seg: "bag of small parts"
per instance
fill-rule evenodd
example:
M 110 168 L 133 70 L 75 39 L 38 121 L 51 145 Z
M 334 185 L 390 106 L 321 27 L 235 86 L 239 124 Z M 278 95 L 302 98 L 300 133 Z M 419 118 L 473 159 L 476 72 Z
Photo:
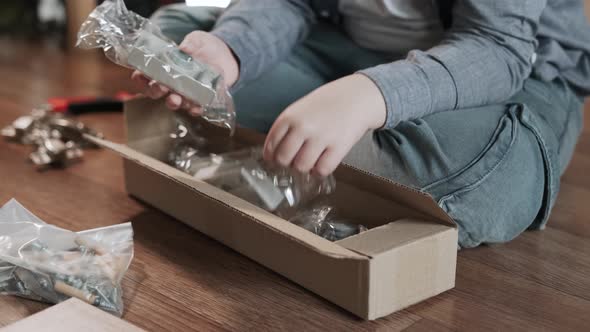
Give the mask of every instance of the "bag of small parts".
M 80 299 L 120 317 L 123 312 L 121 281 L 124 274 L 127 270 L 133 257 L 133 231 L 130 223 L 89 230 L 76 233 L 47 224 L 34 215 L 15 200 L 11 200 L 0 209 L 0 294 L 13 295 L 29 299 L 50 303 L 58 303 L 73 297 Z
M 177 44 L 167 38 L 156 25 L 149 20 L 127 9 L 124 0 L 106 0 L 93 11 L 82 25 L 79 32 L 77 46 L 83 49 L 102 48 L 106 56 L 116 64 L 142 72 L 147 77 L 167 87 L 171 90 L 183 96 L 193 104 L 202 106 L 203 113 L 202 117 L 208 121 L 217 125 L 228 129 L 233 133 L 236 123 L 235 106 L 231 95 L 227 88 L 221 71 L 188 55 L 180 50 Z

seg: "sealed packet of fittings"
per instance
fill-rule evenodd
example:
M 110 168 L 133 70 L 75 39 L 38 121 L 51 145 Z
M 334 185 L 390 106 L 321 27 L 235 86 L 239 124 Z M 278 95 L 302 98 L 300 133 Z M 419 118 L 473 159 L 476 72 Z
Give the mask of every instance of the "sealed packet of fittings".
M 93 11 L 82 25 L 79 33 L 77 46 L 85 49 L 102 48 L 109 59 L 118 64 L 139 71 L 151 79 L 167 87 L 196 105 L 203 106 L 203 116 L 206 120 L 229 129 L 232 134 L 235 128 L 235 111 L 232 97 L 228 90 L 221 74 L 210 66 L 195 59 L 180 50 L 176 44 L 164 36 L 159 28 L 147 19 L 127 9 L 123 0 L 106 0 Z
M 300 210 L 288 221 L 330 241 L 338 241 L 368 230 L 366 226 L 357 224 L 345 219 L 337 214 L 335 208 L 329 205 L 314 205 Z
M 133 255 L 133 231 L 130 223 L 79 232 L 72 232 L 45 223 L 26 209 L 15 200 L 11 200 L 0 209 L 0 285 L 0 294 L 12 295 L 53 304 L 75 297 L 120 317 L 123 312 L 121 281 L 131 262 Z

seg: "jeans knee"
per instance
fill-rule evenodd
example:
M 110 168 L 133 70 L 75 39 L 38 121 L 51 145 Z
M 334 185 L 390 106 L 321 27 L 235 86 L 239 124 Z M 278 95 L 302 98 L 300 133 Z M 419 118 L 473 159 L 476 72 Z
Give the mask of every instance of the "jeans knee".
M 212 7 L 190 7 L 184 4 L 172 4 L 164 6 L 159 9 L 152 15 L 151 19 L 153 23 L 160 27 L 164 35 L 177 43 L 181 43 L 185 36 L 194 31 L 200 30 L 205 31 L 210 31 L 213 27 L 217 19 L 221 13 L 221 9 Z
M 515 118 L 510 126 L 515 126 L 504 132 L 505 136 L 511 133 L 510 143 L 506 149 L 494 149 L 494 143 L 482 157 L 482 164 L 492 168 L 478 168 L 478 164 L 473 166 L 480 175 L 475 182 L 471 182 L 439 198 L 439 203 L 458 224 L 459 232 L 459 246 L 464 247 L 474 247 L 484 243 L 500 243 L 512 240 L 532 225 L 543 213 L 544 207 L 547 203 L 547 169 L 541 147 L 536 135 Z

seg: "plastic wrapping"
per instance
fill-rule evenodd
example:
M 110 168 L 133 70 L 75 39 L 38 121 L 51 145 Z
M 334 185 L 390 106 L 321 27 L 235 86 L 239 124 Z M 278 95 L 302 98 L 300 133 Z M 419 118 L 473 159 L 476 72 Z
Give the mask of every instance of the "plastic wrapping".
M 336 187 L 335 179 L 332 175 L 322 178 L 307 174 L 302 174 L 290 169 L 274 165 L 263 160 L 262 147 L 253 147 L 220 154 L 210 153 L 211 142 L 200 134 L 200 125 L 182 112 L 175 114 L 176 130 L 170 134 L 172 142 L 167 161 L 178 169 L 197 178 L 246 200 L 318 235 L 331 241 L 340 240 L 367 230 L 365 226 L 355 224 L 344 219 L 337 215 L 334 208 L 328 205 L 317 203 L 325 196 L 334 192 Z
M 0 293 L 51 303 L 58 303 L 71 297 L 75 297 L 121 317 L 123 310 L 121 281 L 131 262 L 133 255 L 133 231 L 130 223 L 123 224 L 75 233 L 45 223 L 26 209 L 15 200 L 11 200 L 0 209 Z
M 317 205 L 317 200 L 334 192 L 336 187 L 336 181 L 332 175 L 322 178 L 308 174 L 304 174 L 266 162 L 263 158 L 262 147 L 255 147 L 219 154 L 209 153 L 210 142 L 199 133 L 201 127 L 193 119 L 180 112 L 175 115 L 176 129 L 171 135 L 172 147 L 168 156 L 170 164 L 182 171 L 269 211 L 331 241 L 336 241 L 363 232 L 367 227 L 348 222 L 337 216 L 332 207 L 325 205 Z
M 323 205 L 301 210 L 292 218 L 289 221 L 314 233 L 315 234 L 331 241 L 337 241 L 360 233 L 368 229 L 364 226 L 350 222 L 340 217 L 335 213 L 335 209 L 331 206 Z
M 274 212 L 282 216 L 288 215 L 294 210 L 319 196 L 332 193 L 335 188 L 335 181 L 332 176 L 321 178 L 308 174 L 302 174 L 289 169 L 275 166 L 264 161 L 262 157 L 262 149 L 258 147 L 240 150 L 217 155 L 211 154 L 205 157 L 198 153 L 199 149 L 188 148 L 178 150 L 171 160 L 174 165 L 181 170 L 267 210 Z
M 174 117 L 175 125 L 175 132 L 171 133 L 170 136 L 172 140 L 172 146 L 168 154 L 168 159 L 169 163 L 179 169 L 184 170 L 190 168 L 190 163 L 193 159 L 207 157 L 211 154 L 207 151 L 208 145 L 208 141 L 205 137 L 201 136 L 198 132 L 201 126 L 191 121 L 190 116 L 185 113 L 187 112 L 177 112 Z
M 178 169 L 197 178 L 229 192 L 258 206 L 283 216 L 289 215 L 293 210 L 318 196 L 332 193 L 335 188 L 335 181 L 332 176 L 321 178 L 306 174 L 301 174 L 291 170 L 273 165 L 263 160 L 261 147 L 248 148 L 219 154 L 211 153 L 209 148 L 214 144 L 199 134 L 200 125 L 193 118 L 189 117 L 183 112 L 179 112 L 175 114 L 176 130 L 170 134 L 172 142 L 168 157 L 168 162 Z
M 85 49 L 102 48 L 109 59 L 118 64 L 141 72 L 146 76 L 156 81 L 181 95 L 194 104 L 202 106 L 203 110 L 203 116 L 206 120 L 234 131 L 236 119 L 234 103 L 221 74 L 210 66 L 199 61 L 182 52 L 175 43 L 164 36 L 159 28 L 150 21 L 131 11 L 127 10 L 123 0 L 106 0 L 94 10 L 83 24 L 79 33 L 77 46 Z

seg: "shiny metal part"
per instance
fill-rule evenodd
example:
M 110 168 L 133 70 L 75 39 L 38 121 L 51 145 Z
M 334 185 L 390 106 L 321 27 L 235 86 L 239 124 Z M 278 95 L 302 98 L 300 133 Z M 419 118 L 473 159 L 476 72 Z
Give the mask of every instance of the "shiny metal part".
M 49 138 L 47 139 L 41 139 L 37 144 L 37 150 L 36 150 L 30 154 L 30 159 L 38 168 L 45 168 L 51 166 L 66 166 L 81 159 L 83 155 L 83 151 L 71 141 L 65 143 L 59 139 Z
M 216 87 L 221 75 L 212 70 L 207 66 L 201 64 L 175 47 L 170 47 L 169 43 L 158 36 L 146 30 L 141 30 L 137 36 L 137 40 L 133 46 L 128 52 L 128 64 L 143 73 L 148 77 L 168 87 L 174 91 L 186 97 L 198 105 L 208 106 L 213 103 L 217 93 Z
M 4 128 L 1 133 L 3 137 L 15 141 L 22 142 L 26 140 L 27 134 L 32 128 L 35 120 L 33 116 L 23 116 L 16 119 L 13 124 Z
M 17 267 L 14 272 L 15 276 L 21 281 L 24 287 L 26 293 L 36 299 L 40 298 L 44 301 L 55 303 L 59 300 L 57 294 L 53 290 L 53 283 L 49 277 L 38 273 L 35 273 L 27 269 L 21 267 Z
M 30 159 L 34 164 L 40 168 L 45 168 L 51 166 L 63 167 L 80 160 L 83 155 L 82 149 L 93 148 L 98 147 L 84 138 L 85 134 L 101 138 L 103 138 L 102 134 L 94 131 L 82 123 L 59 113 L 52 112 L 47 105 L 32 111 L 31 115 L 19 117 L 10 125 L 1 130 L 1 134 L 5 139 L 22 144 L 35 146 L 35 150 L 30 155 Z

